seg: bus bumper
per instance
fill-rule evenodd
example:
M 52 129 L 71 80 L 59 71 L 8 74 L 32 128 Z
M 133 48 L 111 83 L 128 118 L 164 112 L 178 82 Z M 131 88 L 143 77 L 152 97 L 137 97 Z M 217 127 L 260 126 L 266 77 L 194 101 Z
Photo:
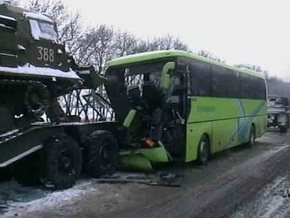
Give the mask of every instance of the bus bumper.
M 120 161 L 119 164 L 120 164 L 122 168 L 130 170 L 151 171 L 153 171 L 153 165 L 159 163 L 166 163 L 170 161 L 170 156 L 169 158 L 168 153 L 166 150 L 163 146 L 159 146 L 161 147 L 151 148 L 145 148 L 133 150 L 128 150 L 122 151 L 119 153 L 120 157 Z

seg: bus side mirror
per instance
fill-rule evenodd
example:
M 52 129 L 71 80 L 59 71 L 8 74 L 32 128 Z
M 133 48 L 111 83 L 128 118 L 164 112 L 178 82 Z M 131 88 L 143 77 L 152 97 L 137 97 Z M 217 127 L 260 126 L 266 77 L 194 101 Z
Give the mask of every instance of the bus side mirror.
M 169 62 L 167 63 L 166 63 L 163 67 L 160 80 L 160 88 L 164 91 L 165 91 L 169 88 L 170 80 L 170 73 L 169 75 L 170 70 L 176 69 L 175 68 L 175 62 Z

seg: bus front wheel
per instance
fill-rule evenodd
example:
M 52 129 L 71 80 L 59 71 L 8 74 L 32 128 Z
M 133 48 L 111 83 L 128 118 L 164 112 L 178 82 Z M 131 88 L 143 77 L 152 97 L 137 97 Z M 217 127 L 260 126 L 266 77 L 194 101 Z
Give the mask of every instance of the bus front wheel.
M 198 151 L 197 163 L 200 165 L 206 165 L 208 161 L 209 156 L 209 152 L 210 146 L 208 138 L 204 135 L 203 135 L 200 140 L 199 144 Z

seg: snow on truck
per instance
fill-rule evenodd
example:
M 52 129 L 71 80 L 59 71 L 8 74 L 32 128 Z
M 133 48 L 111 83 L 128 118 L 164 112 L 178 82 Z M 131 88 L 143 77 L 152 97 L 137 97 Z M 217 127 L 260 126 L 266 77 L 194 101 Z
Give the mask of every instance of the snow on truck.
M 78 86 L 81 80 L 76 72 L 78 68 L 69 64 L 71 59 L 67 54 L 63 45 L 58 41 L 55 23 L 48 16 L 13 6 L 3 2 L 0 6 L 0 178 L 11 177 L 23 184 L 35 184 L 41 181 L 57 189 L 67 188 L 73 186 L 82 171 L 91 176 L 99 176 L 103 174 L 112 172 L 115 168 L 117 155 L 117 146 L 115 138 L 112 134 L 116 128 L 116 122 L 83 123 L 73 122 L 75 117 L 66 116 L 57 101 L 58 97 L 67 93 Z M 46 114 L 51 122 L 43 122 L 42 115 Z M 82 71 L 90 68 L 83 67 L 82 66 Z

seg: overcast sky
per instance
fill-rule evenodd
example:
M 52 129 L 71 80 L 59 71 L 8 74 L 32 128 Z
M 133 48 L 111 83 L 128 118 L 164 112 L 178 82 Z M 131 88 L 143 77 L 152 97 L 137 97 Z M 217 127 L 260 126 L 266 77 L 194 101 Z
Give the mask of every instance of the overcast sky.
M 259 65 L 266 69 L 268 69 L 271 75 L 276 75 L 290 81 L 290 2 L 286 0 L 218 0 L 179 0 L 175 1 L 165 0 L 80 0 L 63 0 L 71 10 L 78 10 L 87 24 L 96 25 L 103 23 L 112 25 L 123 30 L 129 31 L 138 36 L 145 37 L 160 36 L 168 33 L 179 37 L 193 49 L 202 49 L 210 51 L 229 62 L 234 63 L 250 63 Z

